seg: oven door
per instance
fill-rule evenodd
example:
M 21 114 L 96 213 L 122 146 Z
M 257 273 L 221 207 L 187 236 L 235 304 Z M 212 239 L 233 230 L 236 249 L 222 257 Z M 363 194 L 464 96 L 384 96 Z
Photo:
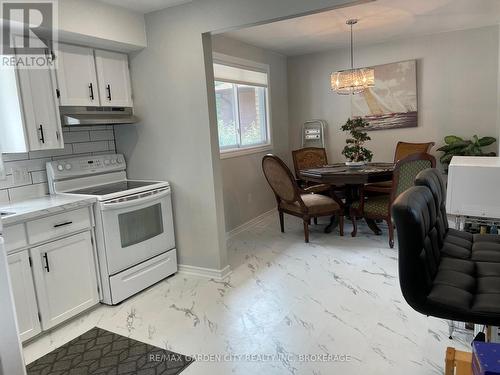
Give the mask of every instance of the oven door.
M 121 198 L 105 201 L 100 203 L 107 263 L 109 275 L 112 275 L 151 258 L 175 247 L 170 188 L 166 187 L 146 192 L 139 193 Z

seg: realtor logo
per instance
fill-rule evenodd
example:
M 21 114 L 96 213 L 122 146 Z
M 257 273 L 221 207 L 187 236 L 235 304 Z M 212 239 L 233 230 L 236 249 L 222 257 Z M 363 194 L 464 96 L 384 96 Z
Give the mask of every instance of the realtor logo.
M 2 61 L 2 66 L 13 66 L 26 68 L 53 66 L 55 46 L 57 39 L 55 23 L 57 21 L 56 4 L 54 1 L 46 0 L 33 0 L 29 2 L 13 1 L 8 1 L 0 0 L 1 8 L 0 18 L 1 32 L 1 39 L 2 43 L 1 47 Z

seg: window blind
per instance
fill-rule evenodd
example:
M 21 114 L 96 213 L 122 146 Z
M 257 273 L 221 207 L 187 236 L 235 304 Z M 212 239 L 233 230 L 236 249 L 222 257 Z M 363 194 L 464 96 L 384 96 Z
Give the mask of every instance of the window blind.
M 268 76 L 266 72 L 259 71 L 236 67 L 222 64 L 215 63 L 213 64 L 214 70 L 214 76 L 216 81 L 222 81 L 240 84 L 244 84 L 248 85 L 257 86 L 268 87 Z

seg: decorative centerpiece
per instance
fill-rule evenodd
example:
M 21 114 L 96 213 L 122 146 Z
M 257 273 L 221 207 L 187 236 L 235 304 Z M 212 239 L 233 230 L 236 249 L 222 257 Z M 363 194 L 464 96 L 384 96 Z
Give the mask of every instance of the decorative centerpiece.
M 350 119 L 350 117 L 345 124 L 340 129 L 349 133 L 350 137 L 346 139 L 346 145 L 341 153 L 349 160 L 345 164 L 352 168 L 358 168 L 364 166 L 367 162 L 371 162 L 373 156 L 372 152 L 364 147 L 363 146 L 365 142 L 371 140 L 371 139 L 364 130 L 369 124 L 368 122 L 361 118 Z

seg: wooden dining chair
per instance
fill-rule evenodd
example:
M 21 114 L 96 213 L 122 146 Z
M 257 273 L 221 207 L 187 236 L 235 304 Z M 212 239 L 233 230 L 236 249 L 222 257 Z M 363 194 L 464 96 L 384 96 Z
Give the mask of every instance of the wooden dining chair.
M 321 194 L 314 194 L 318 191 L 324 191 L 327 185 L 316 185 L 302 190 L 298 185 L 297 182 L 289 169 L 281 159 L 274 155 L 268 154 L 262 158 L 262 167 L 265 177 L 274 193 L 276 198 L 279 216 L 281 232 L 284 232 L 284 213 L 302 218 L 304 229 L 305 242 L 309 243 L 309 229 L 310 219 L 325 216 L 337 216 L 339 220 L 339 231 L 341 236 L 343 236 L 343 210 L 339 204 L 332 198 Z
M 410 155 L 420 153 L 428 153 L 435 144 L 434 142 L 418 143 L 412 143 L 399 141 L 396 146 L 394 158 L 394 163 L 396 163 L 400 160 L 405 158 Z
M 394 158 L 394 163 L 396 163 L 400 160 L 405 158 L 410 155 L 414 154 L 423 153 L 428 153 L 435 144 L 434 142 L 420 143 L 412 143 L 399 141 L 396 146 Z M 369 194 L 370 193 L 390 193 L 391 189 L 392 181 L 384 181 L 382 182 L 372 183 L 365 186 L 365 192 Z
M 353 203 L 350 208 L 350 214 L 353 224 L 353 230 L 351 234 L 354 238 L 357 233 L 357 217 L 363 217 L 367 219 L 379 219 L 387 221 L 389 236 L 389 244 L 392 249 L 394 245 L 394 228 L 392 222 L 391 211 L 392 203 L 401 193 L 414 185 L 414 180 L 418 173 L 425 169 L 435 167 L 436 161 L 434 157 L 426 153 L 419 153 L 417 154 L 412 154 L 398 161 L 394 169 L 390 193 L 371 196 L 366 196 L 364 187 L 361 188 L 360 193 L 359 200 Z
M 325 148 L 312 147 L 304 148 L 292 151 L 292 155 L 294 167 L 295 175 L 298 180 L 300 180 L 300 170 L 315 168 L 319 168 L 328 164 L 327 154 Z
M 328 164 L 327 154 L 325 148 L 313 147 L 307 147 L 292 151 L 292 156 L 294 167 L 295 176 L 297 181 L 302 188 L 306 188 L 312 185 L 307 182 L 302 180 L 300 176 L 300 171 L 305 169 L 318 168 L 322 167 Z M 331 191 L 332 187 L 325 185 L 325 189 L 323 191 L 319 190 L 318 193 L 329 195 Z M 318 218 L 314 218 L 314 224 L 318 225 L 317 219 Z

